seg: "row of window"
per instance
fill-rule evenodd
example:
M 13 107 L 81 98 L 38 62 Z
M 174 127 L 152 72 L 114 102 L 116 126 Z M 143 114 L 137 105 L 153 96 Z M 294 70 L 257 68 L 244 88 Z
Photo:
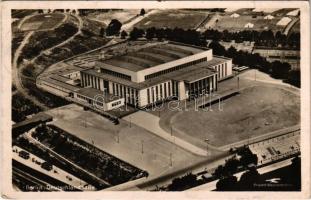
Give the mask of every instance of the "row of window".
M 101 80 L 97 77 L 90 75 L 86 74 L 82 74 L 81 77 L 82 81 L 82 85 L 85 87 L 86 86 L 91 86 L 91 87 L 96 89 L 101 90 L 100 81 Z
M 138 95 L 138 90 L 128 87 L 125 86 L 120 84 L 114 83 L 112 83 L 113 94 L 119 96 L 124 97 L 127 102 L 131 104 L 135 104 L 136 103 L 136 99 Z
M 180 65 L 164 70 L 154 73 L 150 74 L 145 76 L 145 80 L 151 79 L 152 78 L 157 77 L 161 75 L 169 73 L 174 71 L 179 70 L 183 68 L 197 64 L 203 62 L 207 61 L 207 57 L 206 57 L 196 60 Z
M 89 101 L 90 99 L 93 103 L 95 101 L 90 98 L 83 96 L 79 94 L 77 94 L 77 97 L 84 100 Z M 96 101 L 95 104 L 100 105 L 98 106 L 103 106 L 103 103 Z
M 202 93 L 204 89 L 205 93 L 210 93 L 210 90 L 213 91 L 215 86 L 214 85 L 214 76 L 210 77 L 209 77 L 190 84 L 189 87 L 189 95 L 201 93 Z
M 223 79 L 222 78 L 227 76 L 227 63 L 226 63 L 219 65 L 215 66 L 216 69 L 215 70 L 217 71 L 219 79 Z
M 121 78 L 127 80 L 131 81 L 131 76 L 123 74 L 123 73 L 116 72 L 111 70 L 101 68 L 101 73 L 109 74 L 110 75 Z
M 121 101 L 116 101 L 118 102 L 115 102 L 111 104 L 112 106 L 113 107 L 114 107 L 121 104 Z
M 172 92 L 171 88 L 171 84 L 170 82 L 166 82 L 159 85 L 154 86 L 156 87 L 147 88 L 147 100 L 148 104 L 153 103 L 160 100 L 164 99 L 171 96 Z

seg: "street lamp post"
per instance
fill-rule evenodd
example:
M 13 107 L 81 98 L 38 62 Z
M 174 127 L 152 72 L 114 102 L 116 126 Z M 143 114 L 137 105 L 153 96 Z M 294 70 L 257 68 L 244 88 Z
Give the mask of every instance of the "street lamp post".
M 143 145 L 144 141 L 142 139 L 141 144 L 141 152 L 143 155 L 144 151 L 144 146 Z
M 206 138 L 204 141 L 206 142 L 206 153 L 208 157 L 208 147 L 209 139 Z

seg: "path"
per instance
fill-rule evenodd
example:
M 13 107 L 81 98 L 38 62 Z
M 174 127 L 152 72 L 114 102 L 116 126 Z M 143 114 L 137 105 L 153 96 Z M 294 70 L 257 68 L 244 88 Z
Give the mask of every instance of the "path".
M 35 104 L 41 108 L 41 109 L 46 110 L 49 108 L 43 104 L 34 97 L 28 94 L 27 88 L 26 90 L 24 87 L 20 76 L 22 69 L 26 66 L 22 65 L 18 66 L 17 62 L 19 57 L 22 52 L 23 49 L 28 42 L 31 37 L 35 32 L 36 31 L 30 31 L 25 37 L 24 39 L 14 54 L 14 56 L 12 66 L 12 78 L 13 82 L 16 87 L 17 90 L 21 92 L 24 96 L 30 100 Z M 56 48 L 69 42 L 74 39 L 74 37 L 81 33 L 81 28 L 82 30 L 83 23 L 82 19 L 78 16 L 74 16 L 78 19 L 79 23 L 78 31 L 72 36 L 66 40 L 61 43 L 41 52 L 40 54 L 31 60 L 32 63 L 40 56 L 46 51 L 50 51 Z M 56 26 L 60 26 L 60 24 L 64 23 L 67 18 L 68 18 L 67 14 L 64 14 L 65 16 L 61 23 L 60 23 Z M 25 17 L 18 26 L 20 27 L 25 20 L 29 18 L 30 17 Z
M 122 25 L 120 33 L 123 30 L 127 32 L 131 30 L 134 25 L 138 23 L 146 17 L 147 17 L 160 11 L 158 10 L 152 10 L 148 12 L 145 15 L 137 17 L 131 21 L 127 23 Z
M 283 32 L 283 34 L 288 35 L 288 34 L 292 28 L 297 22 L 298 24 L 299 18 L 295 18 L 292 20 L 291 21 L 286 27 Z
M 29 41 L 30 37 L 34 34 L 34 31 L 30 31 L 25 37 L 24 39 L 19 46 L 14 54 L 12 66 L 12 81 L 18 91 L 22 93 L 21 94 L 38 106 L 44 110 L 49 109 L 45 105 L 40 102 L 34 97 L 28 94 L 27 90 L 24 88 L 20 75 L 20 69 L 18 69 L 18 65 L 17 62 L 20 55 L 24 47 Z
M 156 116 L 146 112 L 142 111 L 139 111 L 134 113 L 123 118 L 125 120 L 129 122 L 129 123 L 133 123 L 149 131 L 166 140 L 184 149 L 197 155 L 205 156 L 211 153 L 204 150 L 181 139 L 172 135 L 161 128 L 159 124 L 160 118 Z
M 83 22 L 80 16 L 72 15 L 73 16 L 77 18 L 79 22 L 78 29 L 78 31 L 73 35 L 67 39 L 60 43 L 54 46 L 44 50 L 40 52 L 40 54 L 33 58 L 30 62 L 33 63 L 37 60 L 36 59 L 42 55 L 46 52 L 50 52 L 54 49 L 63 45 L 64 45 L 69 42 L 73 40 L 77 35 L 81 34 L 81 30 L 83 26 Z M 66 17 L 68 17 L 68 14 L 65 14 Z

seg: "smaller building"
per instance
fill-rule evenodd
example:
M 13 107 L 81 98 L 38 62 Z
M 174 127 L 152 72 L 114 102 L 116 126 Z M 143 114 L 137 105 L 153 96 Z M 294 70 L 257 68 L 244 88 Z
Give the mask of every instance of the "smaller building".
M 83 104 L 87 104 L 88 106 L 92 106 L 98 109 L 105 111 L 115 109 L 120 107 L 124 105 L 125 100 L 121 97 L 109 94 L 105 92 L 92 88 L 88 87 L 90 88 L 83 88 L 73 93 L 73 98 Z

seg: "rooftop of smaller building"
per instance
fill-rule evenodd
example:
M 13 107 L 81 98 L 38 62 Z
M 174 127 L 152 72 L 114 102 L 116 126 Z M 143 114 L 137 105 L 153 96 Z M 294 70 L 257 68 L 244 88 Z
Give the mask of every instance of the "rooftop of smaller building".
M 121 97 L 106 93 L 103 92 L 103 91 L 93 88 L 88 87 L 86 88 L 81 88 L 80 90 L 76 91 L 76 93 L 96 100 L 102 103 L 107 103 L 120 99 Z
M 45 82 L 50 83 L 54 85 L 56 85 L 69 90 L 71 91 L 75 91 L 79 89 L 79 87 L 72 85 L 62 81 L 63 80 L 54 79 L 50 77 L 43 77 L 45 78 L 40 78 L 40 80 Z

